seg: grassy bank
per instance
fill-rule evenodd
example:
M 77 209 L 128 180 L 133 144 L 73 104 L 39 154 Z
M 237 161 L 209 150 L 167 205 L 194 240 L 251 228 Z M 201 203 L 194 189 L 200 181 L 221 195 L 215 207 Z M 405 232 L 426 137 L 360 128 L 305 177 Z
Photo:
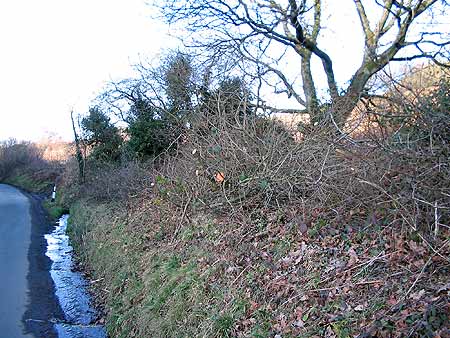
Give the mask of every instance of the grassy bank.
M 0 141 L 0 181 L 12 185 L 16 186 L 30 192 L 39 193 L 45 192 L 50 193 L 56 179 L 63 171 L 62 159 L 57 160 L 52 157 L 48 149 L 55 145 L 51 142 L 44 143 L 20 142 L 12 139 L 7 141 Z
M 448 239 L 435 253 L 418 233 L 396 232 L 382 225 L 366 227 L 355 226 L 337 230 L 321 219 L 304 234 L 298 231 L 298 225 L 285 226 L 282 215 L 260 216 L 257 222 L 241 224 L 219 217 L 203 214 L 194 215 L 189 225 L 179 228 L 179 223 L 171 215 L 158 213 L 160 201 L 156 199 L 148 201 L 134 201 L 132 209 L 113 203 L 94 204 L 79 200 L 71 209 L 70 234 L 83 262 L 91 269 L 98 294 L 107 314 L 107 328 L 111 337 L 274 337 L 353 337 L 364 332 L 378 336 L 396 336 L 403 332 L 412 332 L 412 337 L 426 337 L 444 331 L 448 324 L 448 290 L 444 287 L 448 281 Z M 138 204 L 147 212 L 138 211 Z
M 51 220 L 57 219 L 62 215 L 69 212 L 68 207 L 64 205 L 61 198 L 63 191 L 58 190 L 55 201 L 51 201 L 51 192 L 53 189 L 54 184 L 54 180 L 47 179 L 43 179 L 30 174 L 25 173 L 23 174 L 15 175 L 7 178 L 2 183 L 8 184 L 32 193 L 44 195 L 46 196 L 43 200 L 42 204 Z
M 207 262 L 213 259 L 214 253 L 206 250 L 206 245 L 211 244 L 210 239 L 195 240 L 195 245 L 186 246 L 181 243 L 166 246 L 169 233 L 162 223 L 155 229 L 146 229 L 145 225 L 127 218 L 127 211 L 119 205 L 91 205 L 85 202 L 78 202 L 71 210 L 70 233 L 78 251 L 82 253 L 82 259 L 93 271 L 93 279 L 98 280 L 97 289 L 106 305 L 108 333 L 113 337 L 201 337 L 228 336 L 235 321 L 244 314 L 249 305 L 243 299 L 235 300 L 232 291 L 221 286 L 218 279 L 216 285 L 210 284 L 209 279 L 221 269 L 222 263 L 209 266 Z M 185 235 L 192 237 L 194 233 Z
M 22 173 L 24 174 L 19 174 L 9 177 L 3 181 L 4 183 L 12 185 L 23 189 L 30 192 L 41 193 L 50 191 L 54 183 L 50 180 L 43 180 L 36 178 L 32 175 L 28 173 Z
M 92 155 L 82 163 L 85 175 L 80 181 L 75 163 L 68 166 L 63 180 L 67 195 L 66 204 L 71 205 L 71 237 L 84 266 L 89 270 L 106 315 L 106 326 L 111 337 L 273 337 L 277 338 L 312 337 L 344 338 L 355 337 L 442 337 L 448 335 L 450 254 L 449 212 L 450 178 L 448 119 L 437 120 L 441 106 L 430 109 L 428 105 L 408 120 L 377 124 L 377 132 L 372 128 L 360 139 L 337 133 L 331 125 L 299 125 L 295 131 L 270 118 L 254 115 L 241 120 L 224 114 L 219 106 L 214 119 L 206 109 L 198 109 L 172 148 L 150 159 L 124 158 L 106 161 Z

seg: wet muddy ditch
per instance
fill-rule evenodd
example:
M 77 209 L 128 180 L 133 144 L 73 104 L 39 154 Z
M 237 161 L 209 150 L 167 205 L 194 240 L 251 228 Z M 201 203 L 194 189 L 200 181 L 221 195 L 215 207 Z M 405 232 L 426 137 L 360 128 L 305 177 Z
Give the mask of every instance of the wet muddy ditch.
M 50 234 L 44 235 L 47 242 L 47 249 L 46 254 L 52 262 L 50 273 L 55 285 L 55 292 L 61 307 L 64 313 L 65 320 L 62 322 L 56 322 L 53 324 L 59 338 L 106 338 L 107 334 L 103 326 L 95 324 L 98 317 L 97 311 L 92 307 L 90 297 L 88 291 L 88 282 L 83 278 L 82 274 L 74 269 L 73 253 L 73 249 L 70 244 L 68 235 L 66 234 L 68 215 L 63 215 L 59 220 L 54 230 Z

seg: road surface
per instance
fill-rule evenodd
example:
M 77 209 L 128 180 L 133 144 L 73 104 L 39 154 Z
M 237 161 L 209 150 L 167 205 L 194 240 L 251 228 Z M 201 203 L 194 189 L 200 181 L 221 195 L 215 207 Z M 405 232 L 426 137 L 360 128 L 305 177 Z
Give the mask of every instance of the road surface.
M 47 243 L 44 235 L 51 232 L 54 226 L 47 218 L 41 204 L 42 198 L 36 195 L 29 194 L 7 185 L 0 184 L 0 338 L 20 338 L 24 337 L 49 338 L 54 338 L 58 336 L 53 323 L 64 322 L 65 318 L 55 294 L 54 284 L 50 274 L 51 260 L 46 255 Z
M 23 318 L 25 312 L 29 301 L 28 296 L 28 288 L 27 277 L 29 269 L 28 254 L 30 243 L 32 225 L 30 211 L 30 203 L 27 197 L 18 190 L 6 185 L 0 184 L 0 279 L 1 283 L 0 292 L 0 336 L 5 337 L 17 338 L 24 337 L 34 337 L 30 334 L 25 334 L 25 329 Z

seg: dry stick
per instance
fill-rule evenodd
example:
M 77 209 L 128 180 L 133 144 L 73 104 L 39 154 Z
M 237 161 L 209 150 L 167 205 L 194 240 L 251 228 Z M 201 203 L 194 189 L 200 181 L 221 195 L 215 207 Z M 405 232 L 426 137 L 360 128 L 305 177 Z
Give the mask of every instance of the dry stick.
M 153 159 L 152 161 L 154 162 L 165 153 L 167 153 L 172 146 L 185 134 L 181 133 L 177 136 L 175 140 L 174 140 L 166 147 L 164 151 L 163 151 L 154 158 Z
M 405 294 L 403 298 L 404 300 L 416 285 L 418 281 L 421 277 L 426 268 L 432 260 L 432 259 L 434 256 L 435 255 L 431 255 L 427 261 L 423 266 L 420 272 L 415 280 L 411 286 Z
M 434 235 L 435 239 L 437 238 L 439 230 L 439 226 L 449 227 L 445 225 L 440 223 L 439 222 L 439 209 L 446 209 L 444 210 L 450 209 L 450 208 L 442 206 L 443 207 L 439 207 L 436 200 L 434 203 L 434 204 L 418 198 L 417 197 L 413 197 L 414 200 L 425 204 L 434 208 L 434 216 L 435 220 L 434 227 Z
M 442 255 L 439 251 L 441 249 L 436 250 L 419 232 L 418 235 L 423 241 L 435 254 L 439 256 L 445 260 L 450 263 L 450 259 L 449 258 Z M 450 241 L 448 240 L 446 240 L 441 248 L 448 242 Z
M 438 219 L 439 221 L 438 212 L 438 208 L 437 201 L 435 201 L 434 206 L 435 225 L 434 234 L 435 239 L 437 238 L 439 229 L 439 224 Z
M 348 283 L 338 286 L 326 288 L 319 288 L 315 289 L 307 290 L 303 293 L 300 293 L 290 298 L 284 302 L 281 306 L 291 302 L 297 298 L 301 296 L 305 295 L 305 293 L 319 292 L 324 291 L 328 291 L 349 286 L 365 285 L 372 284 L 381 284 L 385 282 L 382 280 L 371 280 L 373 281 L 369 281 L 354 283 Z
M 222 260 L 220 258 L 215 261 L 208 267 L 209 269 L 213 267 L 219 262 Z M 208 269 L 204 271 L 200 274 L 200 277 L 203 277 L 208 271 Z
M 344 274 L 351 271 L 364 266 L 367 265 L 369 265 L 376 261 L 376 260 L 384 258 L 396 253 L 400 251 L 398 250 L 387 254 L 381 255 L 384 252 L 380 252 L 376 257 L 374 257 L 367 261 L 359 264 L 355 266 L 341 272 L 340 272 L 335 275 L 320 281 L 320 283 L 323 283 L 332 279 L 339 275 Z
M 232 282 L 231 285 L 233 285 L 243 274 L 250 266 L 251 265 L 247 265 L 239 274 Z
M 192 195 L 190 195 L 187 202 L 186 203 L 183 210 L 182 216 L 173 235 L 173 239 L 175 238 L 181 228 L 183 222 L 186 214 L 187 209 L 191 201 L 192 197 Z
M 366 181 L 358 178 L 358 182 L 359 181 L 362 183 L 364 183 L 376 188 L 377 189 L 384 193 L 387 196 L 393 201 L 399 205 L 405 212 L 406 213 L 408 213 L 408 211 L 403 204 L 401 204 L 398 200 L 398 198 L 395 198 L 391 195 L 384 189 L 378 185 L 372 182 Z M 409 222 L 404 216 L 405 215 L 401 214 L 402 217 L 409 226 L 416 231 L 417 231 L 417 227 Z
M 385 282 L 382 280 L 372 280 L 370 281 L 366 281 L 354 283 L 348 283 L 341 285 L 333 287 L 316 289 L 308 290 L 306 291 L 309 292 L 314 292 L 327 291 L 345 287 L 348 286 L 355 286 L 373 284 L 381 284 Z
M 357 265 L 353 267 L 338 273 L 335 275 L 320 281 L 321 284 L 326 282 L 332 279 L 338 277 L 336 276 L 341 275 L 356 269 L 363 266 L 372 264 L 374 262 L 379 259 L 381 259 L 387 257 L 400 251 L 401 250 L 398 250 L 393 252 L 380 256 L 382 252 L 375 257 L 367 261 Z M 300 295 L 298 295 L 292 298 L 296 298 Z M 308 290 L 308 292 L 311 291 L 315 291 L 313 290 Z
M 225 184 L 225 182 L 222 182 L 222 190 L 225 198 L 227 202 L 230 206 L 233 211 L 233 215 L 236 212 L 234 207 L 232 203 L 230 201 L 226 193 Z
M 322 178 L 325 165 L 330 151 L 331 145 L 329 145 L 327 151 L 327 152 L 324 159 L 321 167 L 320 174 L 319 178 L 314 182 L 314 184 L 318 184 Z
M 344 287 L 349 286 L 367 285 L 370 284 L 382 284 L 388 279 L 393 277 L 404 273 L 405 272 L 401 271 L 390 275 L 385 278 L 385 280 L 378 280 L 366 281 L 354 283 L 347 283 L 339 286 L 327 288 L 316 289 L 308 290 L 303 293 L 300 293 L 290 298 L 282 304 L 282 306 L 305 294 L 307 292 L 315 292 L 326 291 Z
M 90 284 L 93 284 L 98 282 L 104 279 L 105 278 L 100 278 L 92 281 L 90 281 Z
M 444 243 L 440 248 L 431 255 L 427 261 L 423 266 L 420 272 L 415 280 L 411 286 L 405 294 L 403 299 L 405 299 L 415 286 L 419 280 L 422 276 L 425 270 L 432 260 L 435 255 L 439 255 L 439 251 L 447 245 L 447 241 L 448 242 L 450 241 L 448 240 L 444 242 Z

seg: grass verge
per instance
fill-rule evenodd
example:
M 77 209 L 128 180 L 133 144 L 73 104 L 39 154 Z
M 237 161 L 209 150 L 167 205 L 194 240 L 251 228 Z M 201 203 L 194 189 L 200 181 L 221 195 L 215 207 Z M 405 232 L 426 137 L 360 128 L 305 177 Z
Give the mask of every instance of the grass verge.
M 449 268 L 448 259 L 448 239 L 434 252 L 427 241 L 408 231 L 394 233 L 391 228 L 374 225 L 368 227 L 350 226 L 340 229 L 334 228 L 323 220 L 311 225 L 312 232 L 303 233 L 294 225 L 286 226 L 279 216 L 262 215 L 259 219 L 247 223 L 204 215 L 193 216 L 190 222 L 181 227 L 176 215 L 161 214 L 161 200 L 133 201 L 131 208 L 115 203 L 93 204 L 83 200 L 71 207 L 70 234 L 76 249 L 85 265 L 91 270 L 100 302 L 105 305 L 108 333 L 113 337 L 285 337 L 327 337 L 346 338 L 363 334 L 394 337 L 409 331 L 411 337 L 426 337 L 445 333 L 448 328 L 448 286 L 445 290 Z M 159 208 L 153 208 L 151 203 L 157 203 Z
M 6 179 L 5 183 L 15 186 L 19 187 L 27 191 L 38 193 L 48 190 L 52 186 L 52 182 L 48 180 L 40 180 L 35 178 L 31 175 L 26 173 L 15 175 Z

